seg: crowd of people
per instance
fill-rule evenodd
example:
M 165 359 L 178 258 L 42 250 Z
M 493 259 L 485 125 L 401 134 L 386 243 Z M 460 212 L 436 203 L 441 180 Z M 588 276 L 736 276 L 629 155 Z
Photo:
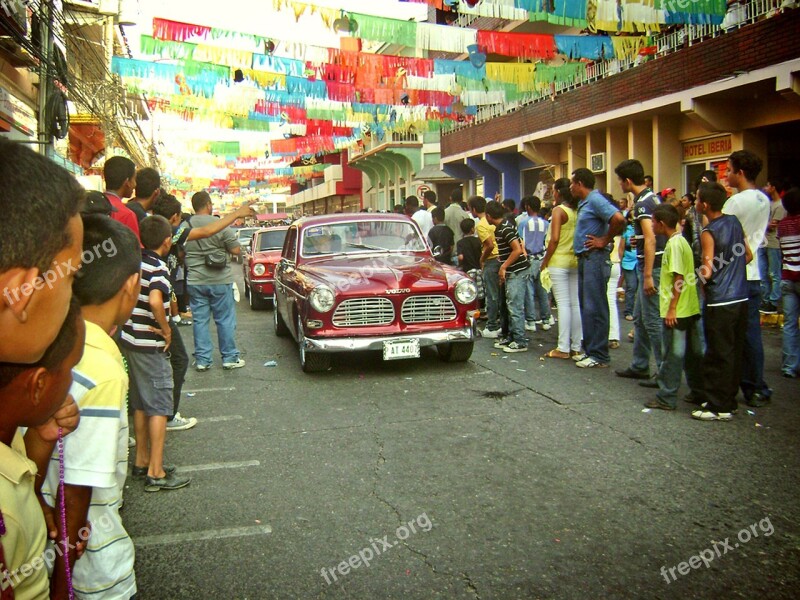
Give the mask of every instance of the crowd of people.
M 66 170 L 22 145 L 0 140 L 0 204 L 6 217 L 0 223 L 0 283 L 2 287 L 0 357 L 0 589 L 6 598 L 135 598 L 134 547 L 120 519 L 130 446 L 136 446 L 130 477 L 142 481 L 145 492 L 181 489 L 191 482 L 164 459 L 165 434 L 194 427 L 197 419 L 181 417 L 178 407 L 189 358 L 177 324 L 189 322 L 194 328 L 196 370 L 206 371 L 212 366 L 211 315 L 216 321 L 223 369 L 245 366 L 235 342 L 236 317 L 229 257 L 240 252 L 238 241 L 227 226 L 255 212 L 248 206 L 220 219 L 211 217 L 212 199 L 203 191 L 192 198 L 195 215 L 183 220 L 181 202 L 163 190 L 158 172 L 148 167 L 137 171 L 132 160 L 114 156 L 104 163 L 105 192 L 86 192 Z M 188 295 L 188 306 L 179 307 L 179 295 Z M 129 410 L 133 417 L 134 437 L 129 436 Z
M 762 191 L 755 182 L 762 169 L 762 160 L 747 149 L 731 153 L 726 165 L 727 183 L 737 191 L 730 196 L 713 171 L 704 172 L 691 190 L 679 198 L 672 187 L 657 193 L 641 162 L 633 158 L 619 163 L 614 172 L 626 201 L 620 202 L 596 189 L 595 175 L 584 167 L 553 183 L 553 205 L 545 208 L 537 196 L 492 201 L 476 195 L 463 204 L 460 189 L 451 194 L 446 208 L 437 205 L 435 193 L 426 190 L 423 208 L 413 195 L 397 208 L 418 223 L 438 261 L 459 266 L 479 284 L 487 321 L 480 335 L 495 340 L 494 348 L 507 353 L 528 352 L 527 333 L 552 327 L 551 295 L 558 312 L 558 343 L 544 358 L 573 360 L 578 368 L 608 368 L 611 358 L 609 350 L 620 347 L 619 294 L 624 295 L 623 317 L 634 325 L 627 338 L 633 342 L 632 363 L 614 373 L 657 391 L 644 405 L 650 409 L 675 410 L 684 372 L 690 392 L 684 398 L 696 406 L 691 416 L 702 421 L 729 421 L 738 408 L 736 398 L 739 389 L 749 407 L 768 405 L 773 392 L 764 379 L 764 354 L 761 336 L 761 314 L 777 314 L 780 301 L 784 314 L 782 372 L 786 378 L 797 377 L 800 357 L 798 283 L 800 276 L 799 190 L 772 176 Z

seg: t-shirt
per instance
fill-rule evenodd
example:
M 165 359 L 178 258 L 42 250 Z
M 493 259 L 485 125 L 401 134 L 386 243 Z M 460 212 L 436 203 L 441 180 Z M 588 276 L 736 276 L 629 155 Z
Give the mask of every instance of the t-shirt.
M 427 211 L 423 209 L 420 209 L 413 213 L 411 217 L 419 226 L 422 232 L 423 237 L 427 238 L 428 233 L 433 226 L 433 222 L 431 214 Z
M 456 243 L 458 255 L 462 257 L 459 262 L 459 266 L 465 273 L 471 270 L 480 268 L 480 258 L 482 251 L 481 242 L 475 235 L 465 236 Z
M 544 255 L 545 249 L 545 241 L 549 225 L 547 221 L 538 215 L 534 216 L 523 214 L 517 223 L 517 231 L 524 244 L 528 254 L 532 256 Z
M 607 235 L 609 227 L 609 222 L 615 213 L 620 211 L 596 190 L 592 190 L 585 199 L 579 203 L 573 242 L 573 250 L 576 255 L 584 253 L 587 249 L 584 245 L 590 235 L 598 237 Z
M 209 268 L 205 263 L 205 255 L 210 254 L 221 257 L 227 257 L 229 251 L 240 247 L 239 239 L 232 229 L 228 227 L 206 239 L 188 241 L 185 245 L 186 256 L 185 261 L 188 272 L 187 284 L 192 285 L 216 285 L 225 284 L 230 285 L 234 282 L 232 270 L 229 261 L 224 268 L 219 269 Z M 194 215 L 190 220 L 190 227 L 200 227 L 216 222 L 216 218 L 210 215 Z
M 147 212 L 145 210 L 139 202 L 132 200 L 130 200 L 125 206 L 135 214 L 139 222 L 140 222 L 148 216 Z
M 661 202 L 658 197 L 651 190 L 646 188 L 636 196 L 634 207 L 634 226 L 637 243 L 636 248 L 636 254 L 639 267 L 644 268 L 644 236 L 641 221 L 646 219 L 652 221 L 652 215 L 654 210 Z M 662 257 L 667 240 L 666 236 L 660 235 L 656 235 L 656 248 L 653 269 L 661 267 Z
M 785 217 L 779 222 L 777 233 L 780 243 L 783 258 L 782 271 L 782 279 L 792 281 L 800 281 L 800 214 Z
M 500 263 L 503 264 L 510 256 L 512 252 L 512 242 L 518 241 L 521 245 L 522 241 L 518 234 L 514 223 L 506 219 L 495 229 L 495 237 L 498 248 L 499 258 Z M 520 254 L 511 264 L 506 267 L 506 273 L 514 273 L 522 271 L 529 268 L 528 258 L 524 254 Z
M 142 257 L 141 288 L 136 305 L 130 318 L 123 327 L 121 336 L 123 347 L 136 350 L 155 352 L 164 348 L 166 344 L 164 338 L 159 334 L 150 329 L 161 329 L 153 314 L 149 296 L 152 291 L 161 291 L 165 312 L 168 316 L 172 288 L 166 264 L 156 253 L 150 250 L 142 249 Z
M 34 491 L 34 478 L 37 471 L 35 464 L 27 458 L 24 442 L 19 430 L 15 435 L 10 447 L 0 442 L 0 506 L 6 526 L 6 534 L 0 538 L 3 547 L 6 564 L 2 566 L 9 571 L 8 576 L 14 588 L 16 600 L 38 600 L 49 597 L 49 579 L 46 565 L 42 562 L 47 534 L 42 511 Z M 0 588 L 8 584 L 0 567 Z
M 668 239 L 663 255 L 663 259 L 660 276 L 660 315 L 662 319 L 666 317 L 672 298 L 674 282 L 677 274 L 683 276 L 683 287 L 676 308 L 676 317 L 681 318 L 689 317 L 700 313 L 699 300 L 696 289 L 697 279 L 695 275 L 694 258 L 690 245 L 679 232 Z
M 185 251 L 184 247 L 188 239 L 189 234 L 192 229 L 186 221 L 182 221 L 178 227 L 173 228 L 172 245 L 165 261 L 170 275 L 170 281 L 174 287 L 177 281 L 184 278 L 178 276 L 179 269 L 182 265 L 180 254 Z
M 621 264 L 621 268 L 625 270 L 634 270 L 637 266 L 636 250 L 631 246 L 631 240 L 634 235 L 634 226 L 629 224 L 623 232 L 622 237 L 625 244 L 625 248 Z
M 495 232 L 495 226 L 489 223 L 485 216 L 479 219 L 479 221 L 476 226 L 476 233 L 481 244 L 483 244 L 486 239 L 490 238 L 494 238 Z M 498 246 L 495 238 L 494 243 L 494 247 L 491 253 L 487 258 L 487 260 L 497 259 L 498 255 Z
M 140 241 L 139 221 L 134 212 L 124 204 L 121 198 L 113 192 L 107 191 L 105 194 L 110 203 L 117 210 L 111 213 L 111 218 L 125 225 L 135 233 L 137 237 Z
M 432 252 L 438 247 L 443 251 L 439 254 L 434 253 L 435 258 L 440 262 L 447 264 L 451 264 L 452 252 L 455 244 L 453 232 L 444 224 L 441 223 L 432 227 L 428 234 L 428 238 Z
M 465 236 L 460 228 L 460 224 L 464 219 L 471 218 L 471 215 L 462 209 L 458 203 L 453 202 L 445 208 L 445 224 L 453 231 L 455 240 L 457 242 Z
M 65 484 L 93 487 L 88 516 L 92 528 L 86 552 L 75 564 L 72 575 L 76 596 L 80 598 L 104 599 L 131 598 L 137 591 L 134 573 L 134 545 L 124 526 L 119 512 L 127 473 L 128 447 L 128 419 L 126 401 L 129 381 L 119 349 L 109 335 L 94 323 L 87 321 L 83 358 L 73 370 L 73 382 L 70 393 L 79 407 L 81 416 L 80 427 L 64 438 Z M 42 490 L 46 502 L 53 507 L 59 479 L 58 453 L 55 449 Z
M 704 286 L 706 302 L 706 306 L 721 306 L 746 301 L 749 295 L 746 270 L 746 253 L 744 249 L 745 234 L 741 224 L 737 218 L 732 215 L 723 214 L 710 222 L 703 231 L 711 234 L 714 239 L 714 268 L 710 278 Z
M 770 200 L 762 191 L 754 189 L 748 189 L 731 196 L 725 203 L 722 210 L 723 214 L 736 216 L 741 224 L 748 244 L 754 255 L 763 244 L 769 219 Z M 759 261 L 755 259 L 746 265 L 747 277 L 748 281 L 760 281 Z
M 776 201 L 774 199 L 770 204 L 769 223 L 776 221 L 780 221 L 785 217 L 786 212 L 780 199 Z M 768 231 L 766 237 L 767 243 L 767 247 L 772 248 L 780 248 L 780 243 L 777 234 L 777 228 L 770 231 Z

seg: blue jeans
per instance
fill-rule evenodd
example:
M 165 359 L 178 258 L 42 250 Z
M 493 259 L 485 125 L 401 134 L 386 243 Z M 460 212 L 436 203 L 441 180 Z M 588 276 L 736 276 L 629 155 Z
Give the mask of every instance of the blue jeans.
M 759 393 L 768 398 L 772 396 L 772 391 L 764 380 L 764 355 L 761 331 L 760 314 L 759 310 L 761 302 L 761 281 L 748 281 L 749 289 L 747 315 L 747 324 L 740 384 L 742 392 L 746 400 L 750 399 L 754 393 Z
M 483 270 L 483 280 L 485 292 L 487 315 L 488 319 L 487 324 L 487 329 L 493 331 L 501 329 L 500 305 L 499 290 L 500 289 L 499 276 L 500 263 L 498 259 L 490 259 L 485 262 Z
M 659 293 L 649 296 L 645 294 L 643 267 L 638 265 L 637 270 L 639 282 L 634 313 L 634 335 L 633 358 L 630 368 L 636 371 L 649 373 L 651 352 L 655 360 L 656 371 L 660 370 L 662 361 L 662 332 L 663 322 L 660 316 L 659 307 Z M 653 277 L 657 291 L 661 271 L 660 267 L 653 267 Z
M 800 330 L 798 330 L 798 317 L 800 317 L 800 282 L 784 280 L 780 283 L 783 300 L 784 321 L 783 330 L 783 347 L 782 372 L 787 375 L 795 377 L 800 369 Z
M 188 287 L 192 315 L 195 351 L 194 355 L 198 366 L 204 366 L 212 364 L 212 355 L 213 349 L 210 330 L 210 322 L 212 314 L 217 328 L 219 348 L 223 363 L 236 362 L 239 358 L 239 352 L 236 346 L 235 338 L 236 322 L 236 308 L 231 284 L 209 285 L 190 285 Z
M 681 384 L 682 374 L 685 366 L 687 382 L 691 391 L 700 390 L 702 386 L 703 335 L 701 328 L 701 321 L 697 317 L 686 331 L 681 331 L 675 328 L 662 327 L 662 363 L 657 375 L 657 381 L 659 389 L 656 395 L 661 402 L 673 407 L 677 407 L 677 393 Z
M 638 277 L 637 268 L 632 269 L 622 269 L 625 289 L 625 299 L 624 312 L 625 316 L 633 316 L 637 291 L 638 289 Z
M 541 285 L 540 279 L 541 265 L 541 259 L 535 259 L 531 257 L 530 259 L 529 279 L 529 283 L 526 290 L 524 303 L 525 309 L 525 317 L 528 322 L 550 321 L 551 313 L 548 294 Z
M 609 251 L 603 250 L 582 252 L 579 256 L 578 271 L 579 301 L 583 335 L 584 349 L 587 356 L 605 364 L 610 363 L 610 356 L 608 350 L 609 320 L 609 307 L 607 297 L 607 286 L 611 270 Z
M 525 270 L 517 273 L 507 273 L 505 283 L 505 297 L 508 314 L 509 324 L 509 338 L 521 346 L 527 346 L 528 342 L 525 336 L 525 314 L 524 307 L 526 291 L 529 287 L 530 277 L 529 270 Z
M 758 254 L 759 268 L 761 276 L 761 297 L 763 301 L 767 301 L 773 304 L 777 304 L 781 296 L 781 281 L 782 257 L 780 248 L 770 248 L 764 247 L 758 249 Z

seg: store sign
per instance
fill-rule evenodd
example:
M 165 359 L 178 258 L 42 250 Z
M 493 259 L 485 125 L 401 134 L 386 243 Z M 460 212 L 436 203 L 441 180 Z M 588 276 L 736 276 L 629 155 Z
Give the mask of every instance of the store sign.
M 30 136 L 35 135 L 37 128 L 37 122 L 36 113 L 26 104 L 21 100 L 3 88 L 0 88 L 0 118 L 23 133 Z
M 729 155 L 732 151 L 732 139 L 731 135 L 725 135 L 707 139 L 683 143 L 683 158 L 684 162 L 695 161 L 701 160 L 722 155 Z

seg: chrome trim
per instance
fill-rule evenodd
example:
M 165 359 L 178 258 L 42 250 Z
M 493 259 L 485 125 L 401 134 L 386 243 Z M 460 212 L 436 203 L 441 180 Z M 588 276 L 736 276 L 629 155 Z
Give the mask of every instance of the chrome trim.
M 404 300 L 401 310 L 401 318 L 403 322 L 411 324 L 432 323 L 438 323 L 451 321 L 457 318 L 458 312 L 451 298 L 445 295 L 419 295 L 409 297 Z
M 346 299 L 337 306 L 332 317 L 332 324 L 336 327 L 350 327 L 383 326 L 393 323 L 395 319 L 395 311 L 393 303 L 387 298 L 381 297 L 362 297 Z
M 469 325 L 463 328 L 451 329 L 415 334 L 397 334 L 385 336 L 355 338 L 351 337 L 345 338 L 305 338 L 305 346 L 308 351 L 319 352 L 332 352 L 365 351 L 369 350 L 382 351 L 384 342 L 408 339 L 418 339 L 421 347 L 426 347 L 449 342 L 466 342 L 474 340 L 473 326 Z

